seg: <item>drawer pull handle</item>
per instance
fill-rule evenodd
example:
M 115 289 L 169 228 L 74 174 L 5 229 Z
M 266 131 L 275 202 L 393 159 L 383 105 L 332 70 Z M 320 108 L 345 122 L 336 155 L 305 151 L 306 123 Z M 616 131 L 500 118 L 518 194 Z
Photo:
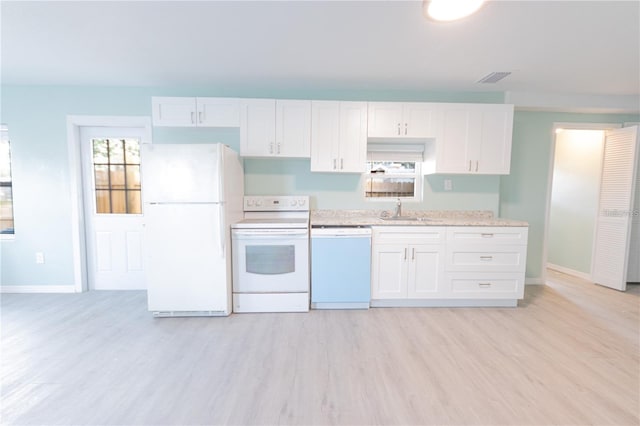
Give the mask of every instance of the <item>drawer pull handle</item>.
M 494 234 L 492 233 L 482 233 L 481 236 L 483 238 L 493 238 L 494 236 Z
M 493 260 L 493 256 L 480 256 L 480 260 L 483 261 L 489 261 Z
M 487 288 L 491 287 L 491 283 L 489 282 L 480 282 L 482 283 L 478 283 L 479 287 L 483 288 Z

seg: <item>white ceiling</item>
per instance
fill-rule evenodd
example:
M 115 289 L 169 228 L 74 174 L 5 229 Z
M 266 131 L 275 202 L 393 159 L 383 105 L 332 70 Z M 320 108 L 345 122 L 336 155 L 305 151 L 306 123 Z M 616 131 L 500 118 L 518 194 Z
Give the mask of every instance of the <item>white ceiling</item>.
M 194 1 L 31 2 L 1 1 L 2 84 L 15 85 L 188 86 L 210 86 L 214 88 L 276 90 L 480 91 L 526 93 L 556 93 L 639 98 L 640 94 L 640 1 L 489 1 L 475 16 L 453 23 L 436 23 L 423 18 L 421 1 Z M 511 76 L 492 86 L 475 82 L 491 71 L 513 71 Z

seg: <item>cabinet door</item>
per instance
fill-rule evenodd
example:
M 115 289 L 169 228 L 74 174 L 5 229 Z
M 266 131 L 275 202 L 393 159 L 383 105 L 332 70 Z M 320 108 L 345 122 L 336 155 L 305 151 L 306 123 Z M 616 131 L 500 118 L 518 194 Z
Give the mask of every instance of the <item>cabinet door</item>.
M 400 137 L 402 132 L 401 126 L 402 118 L 402 103 L 392 102 L 368 102 L 368 137 Z
M 340 102 L 336 101 L 312 101 L 312 125 L 311 148 L 311 155 L 310 168 L 312 172 L 330 172 L 337 171 L 338 166 L 340 127 Z
M 444 251 L 442 245 L 411 245 L 409 248 L 409 257 L 410 257 L 408 277 L 408 298 L 439 298 L 443 297 L 444 282 Z
M 275 155 L 285 157 L 310 157 L 311 125 L 311 101 L 305 100 L 276 100 L 276 132 Z
M 199 127 L 239 127 L 240 123 L 240 112 L 239 99 L 235 98 L 197 98 L 197 122 Z
M 482 125 L 481 134 L 481 140 L 477 157 L 477 172 L 484 174 L 510 174 L 510 168 L 511 153 L 512 141 L 513 117 L 513 105 L 480 105 Z
M 374 244 L 372 251 L 372 286 L 371 293 L 372 299 L 399 299 L 407 297 L 407 264 L 408 246 L 399 244 Z
M 275 110 L 276 102 L 272 99 L 242 99 L 240 102 L 240 152 L 241 156 L 255 156 L 260 157 L 276 155 L 275 130 Z
M 442 119 L 436 143 L 436 172 L 441 173 L 474 173 L 476 168 L 475 155 L 480 140 L 481 118 L 479 112 L 464 104 L 443 104 L 440 112 Z
M 403 103 L 403 121 L 401 124 L 401 130 L 402 136 L 420 138 L 434 138 L 438 135 L 436 134 L 437 118 L 437 110 L 438 104 L 432 103 Z
M 159 126 L 190 127 L 196 127 L 196 99 L 191 97 L 152 97 L 152 110 L 153 126 Z
M 337 167 L 340 172 L 361 173 L 365 172 L 367 145 L 367 104 L 364 102 L 340 102 L 339 149 L 339 155 L 336 163 Z

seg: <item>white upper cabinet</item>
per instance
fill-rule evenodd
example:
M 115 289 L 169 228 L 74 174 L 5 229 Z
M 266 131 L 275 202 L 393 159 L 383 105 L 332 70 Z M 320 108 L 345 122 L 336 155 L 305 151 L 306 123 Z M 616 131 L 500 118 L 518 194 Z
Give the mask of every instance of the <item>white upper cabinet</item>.
M 365 172 L 367 132 L 367 102 L 312 101 L 312 118 L 311 155 L 311 171 L 318 172 L 329 172 L 360 173 Z
M 435 173 L 468 174 L 509 174 L 510 166 L 513 120 L 513 105 L 493 104 L 440 104 L 440 124 L 436 144 L 436 150 Z
M 240 123 L 240 106 L 239 99 L 235 98 L 196 98 L 197 106 L 197 116 L 198 126 L 213 127 L 239 127 Z
M 240 99 L 240 156 L 265 157 L 310 157 L 311 121 L 311 101 L 260 99 Z
M 239 127 L 239 100 L 232 98 L 205 98 L 183 97 L 152 97 L 152 113 L 154 126 L 189 127 Z
M 276 100 L 276 151 L 278 156 L 291 157 L 310 157 L 311 123 L 311 100 Z
M 161 126 L 196 127 L 196 98 L 182 97 L 152 97 L 152 117 L 154 126 Z
M 406 102 L 408 103 L 386 102 L 368 102 L 368 138 L 432 138 L 436 136 L 437 128 L 437 112 L 438 104 L 432 103 Z
M 276 151 L 275 140 L 275 100 L 271 99 L 242 99 L 240 102 L 240 154 L 243 156 L 270 156 L 275 155 Z

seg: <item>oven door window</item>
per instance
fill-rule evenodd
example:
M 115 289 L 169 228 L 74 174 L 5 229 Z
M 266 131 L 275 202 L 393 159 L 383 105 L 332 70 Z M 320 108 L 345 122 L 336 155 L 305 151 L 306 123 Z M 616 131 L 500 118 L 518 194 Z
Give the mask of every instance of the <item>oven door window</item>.
M 295 245 L 246 245 L 246 271 L 250 273 L 265 275 L 274 275 L 291 273 L 295 272 Z

